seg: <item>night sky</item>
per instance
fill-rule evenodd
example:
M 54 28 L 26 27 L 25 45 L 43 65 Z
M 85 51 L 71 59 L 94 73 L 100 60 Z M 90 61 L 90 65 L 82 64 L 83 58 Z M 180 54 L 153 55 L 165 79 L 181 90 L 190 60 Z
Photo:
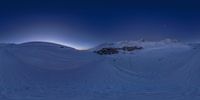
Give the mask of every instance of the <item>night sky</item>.
M 84 49 L 93 47 L 101 43 L 108 42 L 126 40 L 137 40 L 141 38 L 148 40 L 160 40 L 166 38 L 170 38 L 177 39 L 183 41 L 200 41 L 200 2 L 194 2 L 190 0 L 186 1 L 182 0 L 178 1 L 174 0 L 167 0 L 165 1 L 161 0 L 157 1 L 147 0 L 129 1 L 123 0 L 119 1 L 115 0 L 111 1 L 112 0 L 68 0 L 57 0 L 53 1 L 33 0 L 0 0 L 0 42 L 7 42 L 18 43 L 32 41 L 44 41 L 57 43 L 62 44 L 76 48 L 80 49 Z

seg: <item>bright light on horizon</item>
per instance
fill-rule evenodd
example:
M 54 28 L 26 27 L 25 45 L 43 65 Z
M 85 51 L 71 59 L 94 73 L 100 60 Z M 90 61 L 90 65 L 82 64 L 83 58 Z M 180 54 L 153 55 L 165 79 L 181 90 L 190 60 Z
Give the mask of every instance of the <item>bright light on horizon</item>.
M 62 42 L 62 41 L 48 40 L 30 40 L 28 41 L 18 42 L 18 44 L 22 43 L 31 42 L 45 42 L 57 44 L 69 47 L 79 50 L 85 50 L 89 48 L 82 47 L 71 43 Z
M 28 37 L 22 37 L 24 38 L 19 38 L 15 39 L 17 38 L 10 40 L 12 41 L 0 41 L 3 43 L 14 43 L 18 44 L 30 42 L 44 42 L 53 43 L 69 47 L 74 48 L 78 50 L 86 50 L 90 48 L 89 46 L 84 46 L 81 44 L 74 42 L 68 42 L 68 41 L 57 37 L 57 40 L 56 37 L 50 38 L 51 37 L 46 38 L 48 37 L 38 37 L 40 38 L 36 37 L 32 37 L 26 38 Z

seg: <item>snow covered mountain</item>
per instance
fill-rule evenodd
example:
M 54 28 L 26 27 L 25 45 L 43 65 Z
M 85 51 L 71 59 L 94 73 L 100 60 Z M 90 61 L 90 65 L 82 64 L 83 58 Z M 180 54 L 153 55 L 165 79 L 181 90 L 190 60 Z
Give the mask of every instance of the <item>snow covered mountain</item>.
M 171 39 L 167 39 L 160 41 L 146 41 L 142 39 L 141 40 L 135 41 L 121 41 L 113 43 L 105 43 L 98 46 L 89 50 L 94 51 L 95 51 L 99 54 L 102 54 L 103 51 L 103 54 L 107 54 L 107 51 L 109 55 L 109 52 L 115 52 L 110 54 L 121 53 L 131 53 L 135 52 L 139 50 L 146 49 L 144 50 L 155 49 L 167 48 L 171 48 L 176 47 L 174 48 L 181 47 L 186 47 L 188 46 L 184 44 L 179 42 L 176 40 Z
M 200 100 L 200 61 L 199 63 L 200 56 L 200 45 L 195 43 L 191 44 L 184 44 L 176 41 L 168 40 L 155 42 L 147 41 L 126 41 L 108 44 L 104 44 L 87 51 L 81 51 L 71 48 L 56 44 L 40 42 L 33 42 L 21 44 L 0 44 L 0 100 Z M 134 46 L 141 47 L 143 48 L 136 51 L 130 51 L 133 53 L 121 53 L 105 56 L 92 52 L 104 48 L 115 48 L 132 47 Z
M 96 47 L 91 49 L 92 50 L 99 50 L 99 49 L 108 47 L 119 48 L 126 46 L 140 46 L 144 48 L 160 48 L 168 46 L 172 47 L 175 46 L 175 48 L 178 44 L 179 46 L 182 45 L 184 46 L 185 45 L 181 43 L 176 40 L 172 39 L 167 39 L 159 41 L 146 41 L 142 39 L 141 40 L 135 41 L 122 41 L 111 43 L 105 43 L 100 45 Z

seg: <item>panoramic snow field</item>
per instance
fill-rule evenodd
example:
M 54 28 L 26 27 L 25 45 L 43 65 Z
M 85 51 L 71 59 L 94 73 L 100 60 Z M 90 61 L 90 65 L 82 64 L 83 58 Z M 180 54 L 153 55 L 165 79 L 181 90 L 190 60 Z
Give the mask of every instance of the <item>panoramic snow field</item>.
M 200 44 L 196 43 L 186 44 L 171 40 L 166 40 L 154 42 L 140 40 L 142 41 L 124 41 L 113 43 L 106 43 L 89 50 L 78 50 L 60 45 L 56 44 L 41 42 L 32 42 L 20 44 L 0 44 L 0 100 L 200 100 Z M 102 50 L 99 54 L 95 51 Z M 107 54 L 110 50 L 112 54 Z M 124 51 L 128 49 L 128 51 Z

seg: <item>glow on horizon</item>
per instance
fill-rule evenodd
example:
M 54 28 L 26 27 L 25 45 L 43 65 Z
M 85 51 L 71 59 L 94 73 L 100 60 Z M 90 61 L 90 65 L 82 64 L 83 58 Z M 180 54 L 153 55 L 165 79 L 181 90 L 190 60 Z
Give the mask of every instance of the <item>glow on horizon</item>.
M 13 25 L 15 26 L 14 28 L 9 30 L 7 33 L 10 34 L 3 38 L 2 39 L 4 40 L 0 40 L 0 42 L 9 43 L 17 43 L 17 44 L 21 43 L 38 41 L 45 42 L 49 42 L 66 46 L 74 48 L 80 50 L 85 50 L 93 47 L 95 44 L 88 42 L 88 36 L 81 30 L 75 30 L 74 28 L 70 27 L 67 22 L 61 22 L 60 20 L 54 19 L 55 20 L 46 19 L 40 18 L 42 19 L 37 19 L 33 20 L 33 19 L 25 21 L 21 24 Z
M 14 43 L 19 44 L 29 42 L 46 42 L 58 44 L 69 47 L 74 48 L 78 50 L 86 50 L 92 47 L 86 46 L 81 45 L 83 44 L 79 44 L 75 42 L 67 42 L 65 39 L 65 41 L 61 39 L 49 38 L 41 38 L 43 37 L 39 38 L 35 38 L 31 37 L 33 38 L 25 38 L 21 39 L 23 38 L 19 39 L 13 39 L 13 41 L 8 41 L 10 42 L 6 41 L 3 41 L 7 43 Z
M 18 43 L 32 42 L 44 42 L 53 43 L 65 46 L 77 49 L 78 50 L 86 50 L 90 48 L 81 47 L 80 45 L 76 45 L 71 43 L 61 42 L 63 41 L 49 40 L 30 40 L 28 41 L 20 42 Z

